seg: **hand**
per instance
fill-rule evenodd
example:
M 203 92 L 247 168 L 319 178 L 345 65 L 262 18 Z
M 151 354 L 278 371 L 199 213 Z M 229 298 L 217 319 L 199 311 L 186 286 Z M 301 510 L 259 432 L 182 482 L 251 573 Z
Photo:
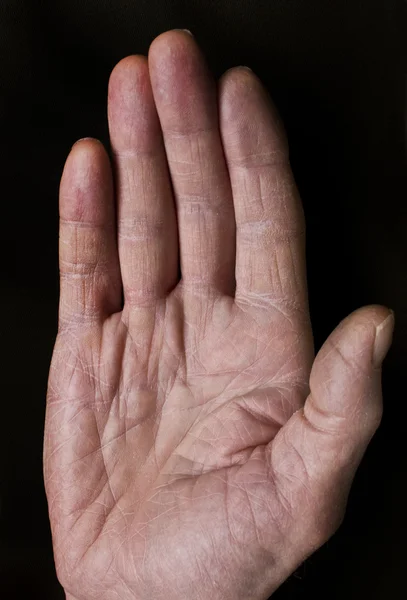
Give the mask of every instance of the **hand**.
M 237 68 L 225 73 L 216 88 L 193 37 L 177 30 L 160 35 L 151 46 L 148 59 L 130 55 L 116 66 L 109 81 L 108 115 L 114 163 L 116 209 L 110 160 L 98 140 L 79 141 L 67 159 L 60 187 L 60 255 L 61 289 L 59 327 L 49 378 L 44 455 L 44 469 L 58 576 L 69 599 L 125 600 L 266 599 L 304 559 L 332 535 L 341 522 L 351 482 L 363 454 L 381 419 L 381 363 L 391 342 L 393 317 L 388 309 L 375 305 L 357 310 L 337 327 L 315 359 L 307 300 L 302 207 L 289 164 L 287 143 L 275 109 L 257 77 L 247 69 Z

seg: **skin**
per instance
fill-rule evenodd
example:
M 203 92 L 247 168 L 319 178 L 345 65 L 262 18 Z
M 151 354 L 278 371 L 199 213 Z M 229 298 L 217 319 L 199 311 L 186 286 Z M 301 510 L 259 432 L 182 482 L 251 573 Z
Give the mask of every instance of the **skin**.
M 153 40 L 147 57 L 129 56 L 116 65 L 109 80 L 108 109 L 113 165 L 101 143 L 90 138 L 75 144 L 67 159 L 60 186 L 60 259 L 61 285 L 59 327 L 49 376 L 44 453 L 44 470 L 57 573 L 68 600 L 165 599 L 258 600 L 268 598 L 299 564 L 333 534 L 342 521 L 352 478 L 382 417 L 381 364 L 390 345 L 394 320 L 390 309 L 374 305 L 361 308 L 342 321 L 315 357 L 307 299 L 303 212 L 289 162 L 287 141 L 275 108 L 257 76 L 242 66 L 226 72 L 216 86 L 194 39 L 184 31 L 170 31 Z

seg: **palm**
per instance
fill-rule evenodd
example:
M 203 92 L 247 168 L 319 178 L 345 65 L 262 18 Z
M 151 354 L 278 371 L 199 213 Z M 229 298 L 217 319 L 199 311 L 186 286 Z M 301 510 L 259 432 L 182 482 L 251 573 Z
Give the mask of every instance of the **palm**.
M 60 328 L 50 372 L 45 450 L 45 473 L 58 572 L 69 596 L 83 600 L 90 598 L 265 598 L 325 535 L 338 516 L 321 517 L 321 533 L 310 516 L 314 493 L 308 489 L 310 475 L 302 459 L 298 460 L 304 440 L 283 427 L 305 402 L 313 356 L 303 264 L 303 227 L 294 186 L 285 163 L 269 166 L 269 159 L 254 168 L 264 170 L 264 181 L 283 190 L 273 201 L 275 259 L 256 282 L 252 267 L 257 255 L 262 261 L 270 250 L 269 231 L 253 220 L 244 221 L 234 199 L 238 229 L 236 259 L 239 263 L 239 245 L 253 248 L 236 268 L 236 290 L 229 262 L 235 251 L 222 248 L 235 236 L 234 225 L 225 233 L 225 221 L 218 225 L 225 239 L 209 243 L 215 259 L 198 274 L 199 262 L 190 259 L 200 248 L 189 246 L 183 228 L 200 213 L 191 209 L 178 216 L 183 279 L 176 286 L 171 271 L 178 260 L 177 252 L 167 250 L 174 240 L 169 212 L 163 247 L 153 233 L 139 233 L 147 218 L 129 210 L 129 199 L 118 200 L 120 278 L 113 244 L 105 241 L 113 222 L 110 210 L 91 209 L 86 219 L 83 207 L 70 209 L 65 200 L 79 191 L 68 170 L 61 188 L 61 285 Z M 120 147 L 118 101 L 111 98 L 110 123 L 118 170 L 119 193 L 128 194 L 131 177 L 126 160 L 138 155 Z M 174 191 L 181 197 L 197 198 L 196 183 L 183 177 L 184 159 L 172 161 Z M 103 171 L 105 155 L 95 176 L 104 192 L 109 194 L 109 174 Z M 257 109 L 264 123 L 275 123 L 261 94 Z M 164 199 L 169 190 L 165 172 L 156 172 L 158 186 Z M 124 288 L 124 308 L 116 310 L 121 284 Z M 261 187 L 262 172 L 254 182 L 247 177 L 244 185 Z M 128 255 L 139 252 L 138 272 Z M 266 158 L 280 152 L 266 147 L 261 150 Z M 81 246 L 82 258 L 78 259 L 78 238 L 88 233 Z M 160 116 L 165 134 L 165 113 L 162 105 Z M 256 223 L 256 245 L 249 239 Z M 260 216 L 269 224 L 266 208 Z M 219 178 L 217 190 L 227 189 Z M 102 256 L 92 259 L 95 247 Z M 328 489 L 321 478 L 320 490 Z M 167 253 L 160 268 L 159 258 Z M 326 512 L 321 498 L 319 509 Z M 151 255 L 157 258 L 146 266 Z M 150 279 L 155 268 L 156 282 Z M 246 155 L 255 156 L 253 147 Z
M 51 510 L 51 518 L 60 524 L 62 544 L 58 549 L 63 562 L 74 542 L 76 555 L 64 567 L 70 569 L 79 562 L 77 569 L 85 580 L 90 576 L 89 564 L 97 567 L 91 578 L 98 580 L 110 569 L 136 570 L 145 585 L 159 589 L 168 580 L 169 570 L 180 569 L 179 558 L 172 568 L 160 566 L 185 532 L 188 523 L 194 523 L 195 531 L 188 528 L 188 535 L 197 537 L 204 532 L 198 547 L 185 537 L 185 568 L 194 582 L 205 565 L 208 544 L 220 545 L 215 550 L 223 570 L 229 567 L 231 544 L 239 551 L 239 542 L 252 543 L 252 550 L 267 555 L 274 549 L 261 544 L 261 537 L 270 533 L 257 527 L 268 520 L 271 531 L 276 528 L 269 516 L 279 508 L 269 505 L 279 500 L 274 497 L 264 448 L 295 410 L 301 406 L 306 395 L 309 366 L 309 330 L 303 315 L 285 315 L 259 307 L 249 311 L 240 309 L 228 297 L 196 306 L 191 311 L 201 323 L 210 312 L 206 327 L 191 324 L 185 333 L 183 302 L 179 291 L 153 310 L 165 311 L 169 318 L 159 326 L 152 320 L 156 342 L 150 347 L 151 331 L 134 330 L 129 311 L 114 315 L 103 326 L 103 331 L 87 340 L 69 333 L 62 336 L 56 348 L 50 382 L 50 393 L 58 397 L 62 391 L 71 401 L 69 415 L 56 409 L 53 426 L 64 434 L 57 439 L 69 447 L 65 468 L 59 460 L 51 485 L 66 490 Z M 145 572 L 141 562 L 154 551 L 154 570 L 148 563 Z M 149 537 L 160 538 L 159 548 L 150 548 Z M 197 564 L 191 568 L 190 552 L 196 553 Z M 132 589 L 138 589 L 138 580 L 133 576 Z M 72 447 L 78 459 L 72 462 Z

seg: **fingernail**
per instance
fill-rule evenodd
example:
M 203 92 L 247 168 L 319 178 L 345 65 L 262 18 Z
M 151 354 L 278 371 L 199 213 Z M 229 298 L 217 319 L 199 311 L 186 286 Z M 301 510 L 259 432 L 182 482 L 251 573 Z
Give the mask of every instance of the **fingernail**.
M 187 33 L 188 34 L 192 37 L 193 37 L 193 35 L 191 31 L 187 29 L 174 29 L 174 31 L 178 31 Z
M 95 139 L 91 137 L 83 137 L 85 138 L 81 138 L 74 143 L 72 147 L 72 148 L 77 144 L 83 141 L 88 140 Z
M 373 364 L 375 368 L 380 367 L 383 361 L 386 356 L 391 345 L 393 333 L 395 319 L 393 310 L 389 309 L 390 313 L 376 328 L 376 334 L 373 352 Z
M 242 70 L 246 70 L 248 72 L 253 73 L 253 70 L 249 67 L 245 65 L 241 65 L 233 67 L 232 67 L 226 70 L 223 75 L 224 75 L 230 72 L 231 71 L 235 71 L 238 69 Z

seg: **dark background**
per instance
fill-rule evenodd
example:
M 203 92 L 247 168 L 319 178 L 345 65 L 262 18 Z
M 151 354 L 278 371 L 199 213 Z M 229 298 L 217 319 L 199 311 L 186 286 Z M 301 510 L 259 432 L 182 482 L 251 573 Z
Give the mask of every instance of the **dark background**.
M 187 27 L 195 34 L 216 77 L 229 67 L 244 63 L 252 67 L 268 87 L 283 117 L 290 140 L 292 164 L 303 199 L 308 227 L 308 264 L 311 308 L 317 348 L 345 315 L 363 304 L 382 303 L 396 310 L 396 337 L 384 370 L 385 418 L 356 476 L 345 521 L 337 534 L 283 585 L 273 598 L 280 600 L 317 598 L 386 600 L 407 597 L 405 575 L 407 529 L 406 512 L 407 449 L 405 444 L 407 345 L 407 215 L 406 122 L 407 4 L 396 0 L 0 0 L 0 93 L 1 303 L 0 596 L 5 599 L 56 600 L 63 597 L 55 576 L 42 475 L 42 440 L 47 376 L 57 324 L 58 282 L 57 252 L 58 240 L 57 190 L 64 162 L 74 140 L 93 135 L 108 144 L 106 102 L 108 76 L 116 63 L 127 54 L 146 53 L 152 38 L 170 28 Z

